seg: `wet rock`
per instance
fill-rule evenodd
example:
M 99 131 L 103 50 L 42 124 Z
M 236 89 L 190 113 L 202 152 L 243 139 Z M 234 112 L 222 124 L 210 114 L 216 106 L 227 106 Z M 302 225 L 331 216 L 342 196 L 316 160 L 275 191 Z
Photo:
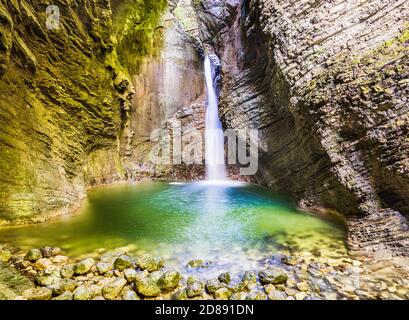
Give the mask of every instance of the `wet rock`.
M 204 287 L 203 283 L 197 280 L 194 280 L 189 282 L 186 289 L 187 295 L 189 298 L 193 298 L 202 295 L 204 288 Z
M 268 299 L 271 300 L 285 300 L 287 299 L 287 295 L 283 292 L 278 290 L 272 290 L 268 295 Z
M 127 283 L 127 281 L 123 278 L 116 278 L 116 279 L 110 282 L 105 286 L 102 289 L 102 294 L 104 298 L 108 300 L 112 300 L 116 298 L 120 293 L 124 287 Z
M 263 287 L 265 292 L 267 295 L 271 292 L 275 290 L 276 290 L 275 286 L 271 284 L 267 284 L 269 285 L 266 285 Z
M 250 271 L 246 271 L 244 275 L 243 276 L 242 280 L 243 282 L 252 283 L 256 283 L 257 281 L 257 277 L 255 273 L 256 272 Z
M 52 266 L 52 262 L 47 258 L 41 258 L 37 260 L 34 265 L 34 268 L 38 271 L 44 270 L 49 267 Z
M 124 270 L 124 276 L 128 283 L 133 283 L 136 279 L 138 274 L 136 270 L 131 268 L 128 268 Z
M 73 270 L 75 275 L 81 275 L 85 274 L 90 271 L 94 264 L 94 260 L 91 258 L 87 258 L 74 265 Z
M 53 300 L 73 300 L 73 293 L 71 292 L 65 291 L 67 292 L 65 292 L 58 296 L 52 299 Z
M 54 263 L 59 264 L 63 264 L 67 262 L 68 261 L 68 257 L 62 255 L 58 255 L 54 257 L 50 260 Z
M 8 250 L 0 250 L 0 262 L 8 262 L 12 257 L 12 253 Z
M 121 298 L 124 300 L 130 301 L 133 300 L 140 300 L 140 299 L 136 292 L 128 286 L 125 286 L 121 293 Z
M 73 299 L 76 300 L 90 300 L 93 296 L 92 292 L 87 286 L 81 285 L 74 290 L 73 295 Z
M 66 278 L 70 278 L 74 276 L 74 266 L 71 264 L 69 264 L 64 266 L 60 269 L 60 273 L 61 277 Z
M 230 284 L 231 280 L 231 277 L 229 273 L 224 273 L 220 275 L 219 274 L 218 280 L 223 283 L 228 284 L 226 285 Z
M 61 249 L 57 247 L 43 247 L 41 248 L 40 249 L 41 253 L 44 258 L 50 258 L 59 255 L 61 253 Z
M 304 292 L 300 292 L 296 294 L 295 293 L 294 298 L 297 300 L 304 300 L 306 298 L 307 294 Z
M 243 292 L 237 292 L 232 295 L 231 294 L 230 300 L 246 300 L 247 296 L 247 293 Z
M 52 292 L 50 289 L 43 287 L 39 287 L 41 288 L 28 289 L 23 292 L 23 297 L 29 300 L 50 300 L 52 296 Z
M 168 292 L 172 291 L 177 288 L 181 279 L 181 276 L 179 272 L 173 271 L 169 271 L 167 272 L 166 272 L 160 277 L 158 281 L 158 285 L 163 292 Z
M 188 298 L 186 289 L 181 289 L 177 290 L 172 296 L 171 299 L 174 300 L 187 300 Z
M 215 299 L 220 300 L 227 300 L 231 297 L 231 293 L 229 289 L 225 287 L 223 288 L 221 288 L 215 291 L 214 295 Z
M 28 261 L 34 262 L 42 258 L 43 257 L 41 251 L 38 249 L 32 249 L 28 251 L 25 257 L 25 259 L 30 260 Z
M 163 259 L 159 257 L 154 257 L 150 255 L 142 255 L 136 259 L 136 265 L 142 270 L 147 270 L 148 272 L 152 272 L 160 270 L 163 267 L 164 263 Z
M 98 262 L 96 265 L 96 269 L 99 274 L 103 275 L 107 273 L 107 272 L 111 270 L 112 266 L 110 263 L 102 262 Z
M 281 260 L 282 263 L 290 266 L 295 266 L 298 262 L 296 258 L 291 256 L 284 256 Z
M 209 294 L 213 294 L 219 289 L 224 287 L 226 285 L 222 283 L 217 279 L 212 279 L 207 281 L 205 286 L 206 290 Z
M 57 282 L 61 279 L 53 275 L 38 275 L 36 278 L 36 283 L 41 286 L 45 286 L 48 287 L 57 283 Z
M 286 273 L 282 270 L 278 269 L 266 269 L 268 270 L 260 271 L 259 274 L 259 278 L 261 283 L 264 284 L 283 284 L 287 282 L 288 277 Z
M 160 295 L 161 294 L 161 290 L 157 283 L 157 280 L 153 278 L 150 276 L 138 276 L 134 283 L 136 292 L 141 295 L 147 297 L 156 297 Z
M 287 295 L 288 296 L 295 296 L 298 292 L 299 294 L 299 291 L 292 288 L 286 288 L 285 292 Z
M 297 283 L 296 286 L 298 290 L 304 292 L 308 292 L 309 290 L 309 285 L 305 282 L 299 282 L 301 283 Z
M 195 259 L 197 260 L 192 260 L 187 263 L 186 267 L 191 268 L 205 268 L 206 266 L 203 260 L 199 259 Z
M 47 287 L 52 290 L 54 296 L 55 295 L 60 295 L 64 293 L 65 292 L 72 292 L 76 289 L 78 285 L 76 281 L 71 279 L 59 279 L 51 285 Z
M 122 271 L 132 266 L 132 258 L 127 255 L 122 255 L 116 259 L 114 263 L 114 269 L 119 270 L 117 271 Z
M 247 295 L 246 300 L 266 300 L 267 298 L 266 294 L 260 291 L 252 291 Z

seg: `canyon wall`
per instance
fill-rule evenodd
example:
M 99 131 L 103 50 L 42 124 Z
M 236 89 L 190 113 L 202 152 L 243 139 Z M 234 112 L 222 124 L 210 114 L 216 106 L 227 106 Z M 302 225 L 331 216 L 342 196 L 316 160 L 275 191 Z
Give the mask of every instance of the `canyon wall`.
M 257 128 L 260 133 L 260 169 L 256 179 L 272 189 L 292 194 L 302 207 L 313 209 L 323 207 L 335 210 L 345 216 L 349 229 L 349 242 L 352 250 L 370 249 L 381 254 L 407 255 L 409 251 L 408 213 L 409 179 L 408 81 L 409 71 L 408 21 L 409 9 L 407 1 L 330 1 L 233 0 L 227 1 L 204 0 L 193 3 L 197 13 L 201 40 L 213 47 L 222 60 L 221 117 L 226 128 Z
M 53 215 L 71 213 L 86 195 L 86 188 L 99 184 L 139 179 L 140 167 L 145 168 L 141 157 L 150 152 L 149 130 L 157 126 L 167 128 L 166 119 L 176 117 L 181 112 L 203 107 L 201 65 L 193 43 L 180 27 L 168 8 L 166 0 L 144 1 L 119 0 L 75 1 L 61 0 L 53 2 L 58 8 L 47 8 L 48 4 L 41 1 L 25 1 L 1 0 L 0 6 L 0 225 L 14 224 L 44 221 Z M 200 117 L 183 116 L 185 127 L 200 125 Z M 148 166 L 149 176 L 161 176 L 164 169 Z

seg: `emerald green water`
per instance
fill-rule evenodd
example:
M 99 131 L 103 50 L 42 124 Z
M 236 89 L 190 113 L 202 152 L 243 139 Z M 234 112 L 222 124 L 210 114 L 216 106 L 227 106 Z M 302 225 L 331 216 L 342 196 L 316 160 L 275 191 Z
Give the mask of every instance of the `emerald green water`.
M 81 209 L 75 215 L 62 217 L 45 224 L 0 230 L 1 242 L 10 243 L 25 249 L 43 246 L 60 246 L 68 255 L 77 256 L 89 253 L 99 249 L 112 249 L 123 247 L 134 253 L 149 253 L 161 255 L 170 263 L 177 265 L 185 265 L 187 261 L 196 258 L 212 261 L 221 268 L 230 268 L 233 264 L 241 266 L 245 265 L 252 266 L 262 259 L 277 252 L 332 247 L 344 248 L 345 233 L 342 228 L 330 222 L 299 211 L 289 202 L 265 189 L 254 185 L 212 185 L 200 183 L 184 184 L 179 185 L 162 182 L 149 182 L 132 185 L 120 185 L 95 189 L 89 192 L 89 197 Z

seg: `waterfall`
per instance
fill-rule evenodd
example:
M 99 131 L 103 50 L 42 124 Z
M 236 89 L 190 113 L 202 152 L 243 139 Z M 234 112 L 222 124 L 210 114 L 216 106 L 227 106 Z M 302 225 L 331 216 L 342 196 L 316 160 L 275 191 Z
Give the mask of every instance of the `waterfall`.
M 218 111 L 218 99 L 215 86 L 213 79 L 214 79 L 215 69 L 210 57 L 206 56 L 204 65 L 207 91 L 207 102 L 205 130 L 205 137 L 206 141 L 205 154 L 207 180 L 214 181 L 221 180 L 225 180 L 226 176 L 226 170 L 224 152 L 224 135 Z M 217 59 L 216 55 L 214 58 Z

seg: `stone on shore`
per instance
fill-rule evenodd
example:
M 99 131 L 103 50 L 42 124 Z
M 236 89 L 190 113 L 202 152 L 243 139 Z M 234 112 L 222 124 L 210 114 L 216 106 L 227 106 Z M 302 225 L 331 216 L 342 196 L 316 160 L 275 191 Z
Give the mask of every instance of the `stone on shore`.
M 91 258 L 87 258 L 74 265 L 73 269 L 75 275 L 82 275 L 87 273 L 90 271 L 94 264 L 94 260 Z
M 41 251 L 38 249 L 32 249 L 28 251 L 25 257 L 25 259 L 30 261 L 33 262 L 34 262 L 42 258 L 43 257 Z
M 175 271 L 170 271 L 166 272 L 159 278 L 158 283 L 159 288 L 164 292 L 168 292 L 172 291 L 178 287 L 181 277 L 180 273 Z
M 114 265 L 114 269 L 119 270 L 117 271 L 122 271 L 132 266 L 132 258 L 127 255 L 121 255 L 115 260 Z
M 286 273 L 282 270 L 278 269 L 266 269 L 268 270 L 260 271 L 259 274 L 259 278 L 261 283 L 264 284 L 283 284 L 287 282 L 288 277 Z
M 160 270 L 164 265 L 164 262 L 162 258 L 158 257 L 154 257 L 146 254 L 141 256 L 136 259 L 136 266 L 140 268 L 142 270 L 147 270 L 148 272 L 152 272 Z
M 52 297 L 52 290 L 49 289 L 45 287 L 39 287 L 41 288 L 28 289 L 23 292 L 23 297 L 27 299 L 28 300 L 50 300 Z

